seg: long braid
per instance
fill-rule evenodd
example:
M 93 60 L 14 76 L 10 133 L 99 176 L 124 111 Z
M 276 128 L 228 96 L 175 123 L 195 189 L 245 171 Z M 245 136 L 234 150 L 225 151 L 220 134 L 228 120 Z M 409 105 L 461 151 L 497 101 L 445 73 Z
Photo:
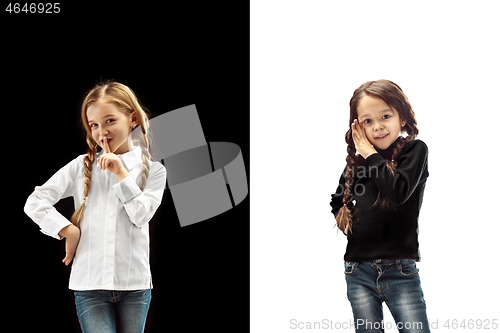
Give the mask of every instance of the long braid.
M 84 171 L 83 178 L 84 182 L 83 201 L 73 214 L 71 218 L 71 222 L 76 226 L 79 227 L 83 214 L 85 206 L 86 199 L 88 196 L 90 189 L 92 173 L 92 166 L 94 162 L 95 158 L 97 152 L 95 143 L 92 138 L 87 135 L 87 139 L 86 140 L 89 147 L 87 151 L 87 155 L 84 158 Z
M 141 125 L 142 133 L 142 138 L 137 141 L 139 141 L 139 145 L 141 149 L 142 154 L 141 155 L 142 163 L 142 172 L 141 179 L 139 185 L 140 189 L 143 191 L 146 185 L 147 180 L 149 176 L 150 164 L 150 160 L 151 156 L 149 150 L 149 142 L 147 136 L 147 131 L 145 127 Z
M 347 143 L 347 150 L 348 154 L 346 158 L 347 166 L 348 166 L 347 173 L 345 176 L 346 179 L 345 184 L 345 188 L 343 198 L 343 202 L 344 206 L 340 209 L 338 214 L 336 218 L 337 223 L 337 227 L 346 235 L 352 229 L 353 219 L 353 215 L 348 205 L 352 200 L 353 195 L 354 177 L 357 171 L 357 165 L 356 150 L 354 142 L 352 136 L 351 129 L 345 134 L 345 139 Z

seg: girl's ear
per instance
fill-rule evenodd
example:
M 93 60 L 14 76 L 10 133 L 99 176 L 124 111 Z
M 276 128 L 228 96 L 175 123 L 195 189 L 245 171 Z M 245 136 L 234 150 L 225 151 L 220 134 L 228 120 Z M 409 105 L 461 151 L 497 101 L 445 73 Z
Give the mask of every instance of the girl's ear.
M 404 120 L 402 120 L 401 123 L 401 127 L 404 127 L 406 125 L 406 121 Z
M 136 115 L 136 111 L 134 111 L 130 114 L 131 126 L 133 128 L 135 128 L 138 124 Z

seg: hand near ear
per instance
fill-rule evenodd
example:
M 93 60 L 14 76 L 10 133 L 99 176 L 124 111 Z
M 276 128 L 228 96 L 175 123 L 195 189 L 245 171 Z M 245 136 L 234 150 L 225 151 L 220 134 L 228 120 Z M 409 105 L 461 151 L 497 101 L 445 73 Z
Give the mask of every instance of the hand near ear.
M 369 141 L 366 136 L 365 130 L 358 121 L 359 120 L 355 119 L 351 127 L 353 140 L 355 144 L 356 149 L 365 159 L 369 156 L 377 152 Z

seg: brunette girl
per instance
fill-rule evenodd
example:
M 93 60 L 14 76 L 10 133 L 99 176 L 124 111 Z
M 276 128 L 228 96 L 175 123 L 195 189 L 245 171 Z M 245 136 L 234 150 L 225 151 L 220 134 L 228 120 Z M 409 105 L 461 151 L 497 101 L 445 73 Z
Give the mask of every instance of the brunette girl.
M 37 186 L 26 202 L 25 211 L 40 227 L 42 232 L 57 239 L 66 238 L 66 257 L 62 260 L 67 266 L 73 261 L 69 284 L 69 288 L 75 291 L 77 313 L 83 332 L 143 332 L 151 298 L 152 283 L 149 262 L 149 222 L 160 205 L 166 181 L 166 171 L 162 164 L 150 161 L 147 116 L 131 89 L 117 81 L 95 86 L 87 95 L 81 108 L 81 118 L 86 131 L 87 153 L 79 156 L 58 171 L 42 186 Z M 76 209 L 70 222 L 53 207 L 59 200 L 72 195 Z
M 352 307 L 356 332 L 384 332 L 382 303 L 386 302 L 400 332 L 430 332 L 419 274 L 415 262 L 420 260 L 418 237 L 418 219 L 428 173 L 427 164 L 428 150 L 424 142 L 416 139 L 418 132 L 416 118 L 408 99 L 399 86 L 388 80 L 368 81 L 356 89 L 350 101 L 350 127 L 345 136 L 347 144 L 347 165 L 341 177 L 336 193 L 332 195 L 331 206 L 339 229 L 347 236 L 348 242 L 344 258 L 347 295 Z

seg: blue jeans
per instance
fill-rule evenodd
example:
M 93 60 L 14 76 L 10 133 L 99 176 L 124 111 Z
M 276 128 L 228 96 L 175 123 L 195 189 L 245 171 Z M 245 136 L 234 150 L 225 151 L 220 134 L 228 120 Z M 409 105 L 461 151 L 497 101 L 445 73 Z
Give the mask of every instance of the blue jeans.
M 416 332 L 430 332 L 426 311 L 426 306 L 421 287 L 418 269 L 414 260 L 408 259 L 397 259 L 393 260 L 376 260 L 368 262 L 345 262 L 345 276 L 347 284 L 347 295 L 352 307 L 356 332 L 384 332 L 383 312 L 382 303 L 385 301 L 394 319 L 399 332 L 411 333 Z
M 83 333 L 140 333 L 144 332 L 145 323 L 151 299 L 151 289 L 131 291 L 96 290 L 84 291 L 75 291 L 75 300 L 78 317 Z

